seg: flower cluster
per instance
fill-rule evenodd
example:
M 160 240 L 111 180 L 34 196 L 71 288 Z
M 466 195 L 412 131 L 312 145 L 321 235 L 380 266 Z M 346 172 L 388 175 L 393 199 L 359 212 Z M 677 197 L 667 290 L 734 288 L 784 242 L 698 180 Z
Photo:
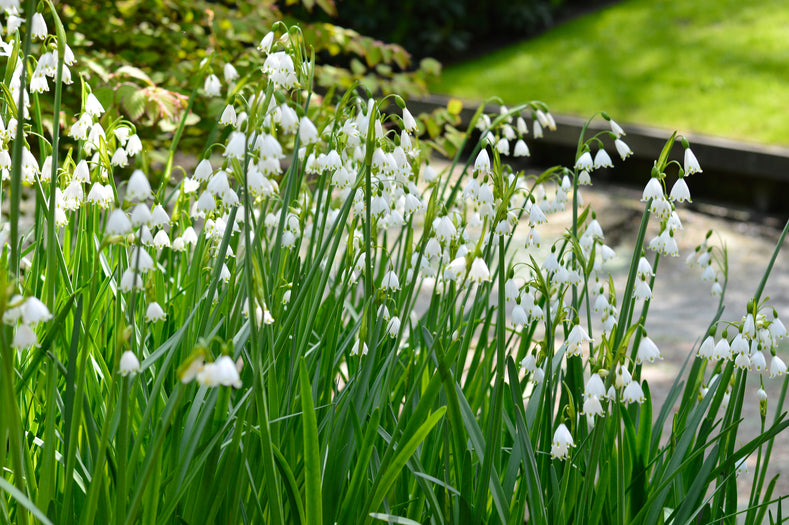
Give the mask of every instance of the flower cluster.
M 12 326 L 16 326 L 16 330 L 11 345 L 15 349 L 20 350 L 38 346 L 38 341 L 35 328 L 39 323 L 50 320 L 52 316 L 46 305 L 35 296 L 23 297 L 19 295 L 14 295 L 8 302 L 3 311 L 2 318 L 4 323 Z

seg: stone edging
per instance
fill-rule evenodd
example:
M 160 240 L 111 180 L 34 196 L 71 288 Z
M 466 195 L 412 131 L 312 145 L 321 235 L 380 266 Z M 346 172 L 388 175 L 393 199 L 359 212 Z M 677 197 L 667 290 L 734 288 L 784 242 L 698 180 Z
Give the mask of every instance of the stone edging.
M 778 146 L 768 146 L 694 134 L 686 135 L 707 176 L 697 180 L 709 179 L 713 175 L 717 180 L 703 182 L 705 190 L 709 186 L 730 186 L 729 191 L 710 192 L 711 198 L 734 202 L 765 211 L 788 210 L 789 202 L 780 197 L 789 189 L 789 148 Z M 628 125 L 620 123 L 627 133 L 624 139 L 634 153 L 632 160 L 651 163 L 659 154 L 671 132 L 661 129 L 637 125 Z M 543 139 L 528 141 L 531 150 L 547 149 L 554 152 L 571 149 L 574 153 L 584 120 L 574 116 L 553 114 L 558 128 L 552 132 L 546 131 Z M 430 112 L 446 105 L 450 98 L 442 95 L 432 95 L 422 98 L 411 98 L 407 104 L 412 113 Z M 460 116 L 465 126 L 480 105 L 464 100 Z M 609 129 L 602 118 L 594 120 L 589 129 L 596 131 Z M 488 113 L 498 113 L 499 105 L 487 105 Z M 565 164 L 572 161 L 563 160 Z

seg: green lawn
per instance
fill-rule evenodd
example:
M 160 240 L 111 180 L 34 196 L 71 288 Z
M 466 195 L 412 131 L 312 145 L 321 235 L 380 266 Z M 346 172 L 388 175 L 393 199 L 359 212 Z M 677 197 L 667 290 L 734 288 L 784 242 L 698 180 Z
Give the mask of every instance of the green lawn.
M 658 0 L 628 0 L 560 26 L 537 38 L 511 46 L 480 58 L 448 67 L 440 83 L 431 87 L 433 91 L 476 101 L 498 94 L 507 105 L 537 99 L 548 103 L 552 111 L 588 116 L 602 109 L 618 121 L 645 124 L 757 142 L 789 145 L 789 3 L 785 0 L 696 0 L 680 1 Z

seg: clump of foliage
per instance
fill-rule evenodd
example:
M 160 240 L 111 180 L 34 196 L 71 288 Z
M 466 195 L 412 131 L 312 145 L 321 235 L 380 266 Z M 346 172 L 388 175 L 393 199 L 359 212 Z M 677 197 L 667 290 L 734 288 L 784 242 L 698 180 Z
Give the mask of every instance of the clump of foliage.
M 645 179 L 644 206 L 624 288 L 615 286 L 607 267 L 613 255 L 593 210 L 582 204 L 581 192 L 596 169 L 613 164 L 608 150 L 629 156 L 622 129 L 605 114 L 612 131 L 581 135 L 573 164 L 532 175 L 510 169 L 506 157 L 529 155 L 527 141 L 556 126 L 545 104 L 537 101 L 471 120 L 482 132 L 467 163 L 456 156 L 446 171 L 431 165 L 416 121 L 399 95 L 376 97 L 358 87 L 320 98 L 314 91 L 315 65 L 300 28 L 277 23 L 257 44 L 263 69 L 252 67 L 225 84 L 206 68 L 199 96 L 221 100 L 224 108 L 195 168 L 175 177 L 174 158 L 187 121 L 181 118 L 163 169 L 145 166 L 137 125 L 107 112 L 87 81 L 70 83 L 84 67 L 70 51 L 53 3 L 41 3 L 53 23 L 49 25 L 31 0 L 23 27 L 4 41 L 0 150 L 3 207 L 9 210 L 0 229 L 0 520 L 11 523 L 406 523 L 674 523 L 731 521 L 741 511 L 747 523 L 762 523 L 776 483 L 765 476 L 774 438 L 788 426 L 783 404 L 788 383 L 781 345 L 787 329 L 762 296 L 777 250 L 739 320 L 722 324 L 718 312 L 656 417 L 642 369 L 663 356 L 645 329 L 660 260 L 677 255 L 681 208 L 690 195 L 686 178 L 702 171 L 686 140 L 672 136 Z M 728 279 L 725 249 L 706 240 L 691 257 L 722 301 Z M 737 440 L 747 382 L 760 381 L 761 434 L 745 444 Z M 739 507 L 737 477 L 754 454 L 756 466 L 744 509 Z M 555 239 L 540 239 L 544 224 L 567 210 L 565 231 Z M 768 370 L 782 382 L 774 417 L 768 417 L 768 398 L 779 389 L 764 378 Z M 44 99 L 52 106 L 52 127 L 42 126 Z M 683 165 L 667 159 L 676 146 L 686 152 Z M 28 218 L 20 210 L 24 191 L 34 206 Z M 78 107 L 63 106 L 66 91 L 80 101 Z M 62 131 L 61 111 L 75 115 Z M 680 175 L 669 191 L 666 172 Z M 663 429 L 676 401 L 673 426 Z M 117 175 L 134 169 L 126 182 Z

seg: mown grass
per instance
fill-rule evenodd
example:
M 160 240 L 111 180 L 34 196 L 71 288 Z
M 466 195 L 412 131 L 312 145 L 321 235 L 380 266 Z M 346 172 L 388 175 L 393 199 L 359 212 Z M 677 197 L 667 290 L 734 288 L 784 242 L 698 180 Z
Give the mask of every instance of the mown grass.
M 434 92 L 479 100 L 498 94 L 508 105 L 538 98 L 548 103 L 553 111 L 588 116 L 589 108 L 602 108 L 618 120 L 764 143 L 789 145 L 789 74 L 789 3 L 779 0 L 744 2 L 729 0 L 698 0 L 690 2 L 676 2 L 668 0 L 633 0 L 622 2 L 557 27 L 537 38 L 510 46 L 485 56 L 446 68 L 441 82 L 432 86 Z

